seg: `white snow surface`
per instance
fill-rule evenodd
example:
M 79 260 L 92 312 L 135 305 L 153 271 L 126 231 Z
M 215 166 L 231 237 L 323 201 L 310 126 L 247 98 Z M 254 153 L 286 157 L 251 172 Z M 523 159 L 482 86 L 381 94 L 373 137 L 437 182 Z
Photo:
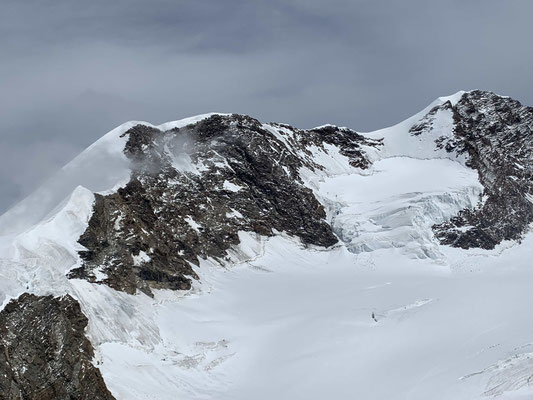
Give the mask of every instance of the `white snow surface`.
M 0 220 L 7 235 L 0 236 L 0 300 L 2 304 L 26 291 L 42 294 L 73 294 L 89 319 L 87 333 L 96 350 L 95 360 L 116 399 L 266 399 L 395 399 L 424 400 L 529 399 L 533 397 L 533 318 L 529 318 L 533 294 L 530 288 L 533 274 L 529 261 L 533 255 L 533 235 L 529 234 L 521 243 L 503 243 L 493 251 L 453 249 L 436 244 L 430 226 L 479 201 L 480 186 L 475 172 L 456 161 L 431 152 L 421 143 L 417 151 L 393 135 L 405 137 L 412 121 L 370 134 L 373 138 L 387 135 L 383 151 L 368 150 L 374 163 L 369 170 L 354 169 L 334 146 L 312 150 L 313 157 L 326 171 L 300 170 L 301 177 L 326 207 L 328 218 L 341 241 L 330 250 L 306 245 L 282 233 L 268 239 L 246 232 L 240 232 L 241 245 L 230 250 L 230 262 L 223 265 L 206 259 L 195 270 L 201 278 L 189 292 L 157 290 L 153 299 L 141 293 L 130 295 L 81 280 L 67 280 L 64 273 L 79 264 L 77 239 L 89 223 L 94 191 L 111 190 L 128 176 L 124 174 L 98 186 L 74 187 L 63 201 L 48 199 L 48 217 L 31 215 L 24 228 L 7 226 L 30 201 Z M 92 156 L 103 150 L 119 160 L 121 126 L 99 141 L 66 167 L 82 184 L 84 178 L 77 166 L 93 164 Z M 54 183 L 40 189 L 40 194 L 55 190 Z M 150 257 L 146 254 L 138 254 L 138 263 Z M 277 134 L 283 138 L 289 134 L 280 128 Z M 181 123 L 164 124 L 164 130 Z
M 453 122 L 451 110 L 439 110 L 434 117 L 432 128 L 430 132 L 416 136 L 409 133 L 409 129 L 430 111 L 435 107 L 450 101 L 452 105 L 456 104 L 466 92 L 460 91 L 450 96 L 442 97 L 437 99 L 420 112 L 409 118 L 393 126 L 368 133 L 363 134 L 373 138 L 384 138 L 385 145 L 382 154 L 383 157 L 402 156 L 410 157 L 419 159 L 448 158 L 458 161 L 464 164 L 465 160 L 464 156 L 458 156 L 453 153 L 447 153 L 445 149 L 437 150 L 435 147 L 435 139 L 443 136 L 448 137 L 452 137 Z
M 237 192 L 244 188 L 242 188 L 242 187 L 226 180 L 225 180 L 223 184 L 223 189 L 226 190 L 233 192 Z

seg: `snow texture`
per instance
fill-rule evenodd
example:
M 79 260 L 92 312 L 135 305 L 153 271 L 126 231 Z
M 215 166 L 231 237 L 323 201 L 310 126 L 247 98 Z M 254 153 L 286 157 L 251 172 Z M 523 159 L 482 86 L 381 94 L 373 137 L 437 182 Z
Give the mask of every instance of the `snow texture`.
M 367 171 L 356 168 L 332 145 L 312 150 L 312 159 L 325 170 L 300 169 L 300 175 L 327 210 L 328 219 L 341 242 L 331 250 L 302 245 L 297 239 L 280 234 L 269 239 L 240 231 L 240 245 L 231 249 L 227 264 L 208 259 L 193 268 L 200 278 L 189 292 L 155 290 L 153 299 L 142 293 L 130 295 L 99 284 L 67 279 L 65 273 L 80 265 L 78 237 L 84 232 L 91 214 L 94 192 L 113 191 L 128 178 L 128 166 L 122 154 L 123 139 L 119 136 L 136 123 L 123 124 L 96 142 L 29 198 L 0 218 L 0 303 L 26 291 L 38 294 L 70 294 L 79 301 L 89 323 L 87 334 L 96 350 L 96 360 L 108 387 L 117 399 L 353 399 L 467 400 L 491 398 L 524 399 L 533 397 L 530 381 L 533 374 L 533 321 L 530 316 L 533 236 L 529 233 L 521 243 L 504 242 L 492 250 L 465 250 L 437 245 L 430 227 L 478 201 L 482 189 L 475 174 L 463 161 L 431 147 L 434 139 L 409 135 L 408 129 L 437 104 L 458 101 L 462 93 L 440 99 L 419 114 L 393 127 L 367 134 L 385 140 L 384 150 L 366 149 L 373 164 Z M 451 115 L 439 111 L 433 122 L 441 135 L 450 135 Z M 268 124 L 269 130 L 290 148 L 290 130 Z M 158 126 L 166 130 L 207 117 L 201 116 Z M 224 183 L 226 190 L 243 190 L 230 182 Z M 135 261 L 141 263 L 150 257 L 143 252 Z M 192 218 L 186 221 L 195 229 L 200 229 Z M 237 211 L 227 218 L 242 218 Z

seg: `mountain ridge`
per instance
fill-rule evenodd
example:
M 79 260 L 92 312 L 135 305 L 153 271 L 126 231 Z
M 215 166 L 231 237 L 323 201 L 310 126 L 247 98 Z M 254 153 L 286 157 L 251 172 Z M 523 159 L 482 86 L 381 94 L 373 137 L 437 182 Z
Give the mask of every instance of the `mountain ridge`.
M 230 324 L 223 329 L 229 339 L 210 332 L 205 342 L 193 335 L 207 335 L 201 325 L 196 326 L 186 308 L 210 299 L 241 292 L 252 299 L 245 286 L 235 286 L 217 274 L 240 268 L 241 274 L 228 272 L 237 282 L 247 276 L 241 269 L 248 265 L 258 279 L 248 282 L 260 292 L 262 279 L 271 284 L 267 293 L 285 290 L 283 280 L 272 280 L 277 276 L 286 278 L 294 291 L 299 283 L 312 289 L 297 293 L 314 307 L 299 310 L 305 314 L 319 306 L 305 296 L 325 290 L 338 274 L 351 283 L 354 274 L 364 282 L 376 280 L 373 269 L 388 271 L 384 278 L 403 274 L 418 282 L 437 270 L 436 279 L 427 284 L 439 292 L 442 270 L 474 268 L 465 260 L 491 256 L 511 242 L 519 253 L 525 250 L 517 243 L 526 236 L 533 215 L 530 182 L 533 110 L 511 99 L 482 91 L 472 91 L 439 98 L 416 115 L 394 126 L 366 134 L 329 124 L 305 130 L 278 123 L 264 123 L 245 115 L 211 113 L 155 126 L 134 120 L 117 127 L 64 167 L 52 183 L 0 218 L 4 234 L 0 239 L 0 273 L 9 279 L 0 287 L 4 306 L 11 297 L 11 309 L 25 302 L 23 293 L 33 293 L 42 302 L 44 296 L 69 294 L 89 321 L 85 335 L 95 349 L 94 358 L 111 393 L 118 398 L 149 398 L 174 398 L 174 393 L 186 391 L 191 398 L 227 393 L 221 371 L 250 351 L 228 326 L 242 323 L 228 311 Z M 420 307 L 441 310 L 434 299 L 418 298 L 406 304 L 404 291 L 393 292 L 396 299 L 402 298 L 402 307 L 364 310 L 373 319 L 353 325 L 370 329 L 380 320 L 388 321 Z M 122 373 L 121 353 L 127 366 L 148 365 L 148 370 L 139 367 L 155 384 L 134 383 Z M 510 388 L 520 388 L 524 377 L 519 373 Z M 27 221 L 9 226 L 12 221 L 27 213 Z M 486 375 L 488 387 L 500 378 Z M 334 294 L 323 304 L 337 305 Z M 325 318 L 325 314 L 310 314 L 310 320 Z M 423 266 L 424 272 L 412 273 L 413 266 Z M 185 329 L 191 340 L 183 340 L 180 329 Z M 42 320 L 54 330 L 55 319 Z M 284 297 L 285 301 L 298 303 L 297 297 Z M 206 393 L 200 386 L 204 380 L 209 382 Z M 376 304 L 382 304 L 385 298 L 372 298 Z M 171 319 L 176 318 L 183 325 L 173 326 Z M 69 199 L 57 206 L 65 192 Z M 411 287 L 401 278 L 400 288 Z M 75 353 L 81 342 L 68 349 Z M 366 304 L 364 294 L 355 299 Z M 317 282 L 307 280 L 319 273 Z M 387 280 L 375 286 L 386 288 Z M 263 299 L 254 306 L 264 308 Z M 399 263 L 398 273 L 390 266 Z M 55 305 L 61 300 L 45 299 Z M 490 318 L 481 322 L 490 326 Z

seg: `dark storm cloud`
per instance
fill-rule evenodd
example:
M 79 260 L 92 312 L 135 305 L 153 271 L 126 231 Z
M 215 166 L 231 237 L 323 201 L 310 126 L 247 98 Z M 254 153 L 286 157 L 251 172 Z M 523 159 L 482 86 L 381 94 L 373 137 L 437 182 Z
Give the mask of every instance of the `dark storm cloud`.
M 213 0 L 205 1 L 18 1 L 2 0 L 0 6 L 0 211 L 24 195 L 54 170 L 114 126 L 132 118 L 157 123 L 211 111 L 246 113 L 265 121 L 282 121 L 304 128 L 329 122 L 365 131 L 390 125 L 416 112 L 436 97 L 464 89 L 481 88 L 512 96 L 527 104 L 533 104 L 532 54 L 531 48 L 533 4 L 530 0 L 438 1 L 419 0 L 399 1 L 310 0 L 270 1 Z

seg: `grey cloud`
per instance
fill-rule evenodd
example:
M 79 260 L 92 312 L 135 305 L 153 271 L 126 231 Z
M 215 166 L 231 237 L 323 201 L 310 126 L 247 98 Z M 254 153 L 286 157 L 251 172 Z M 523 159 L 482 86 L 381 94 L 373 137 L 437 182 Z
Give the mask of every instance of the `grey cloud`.
M 329 122 L 366 131 L 393 124 L 413 114 L 437 97 L 463 89 L 481 88 L 512 96 L 527 104 L 533 104 L 533 82 L 530 71 L 533 64 L 530 42 L 533 32 L 529 19 L 533 12 L 533 4 L 530 0 L 442 1 L 282 0 L 260 1 L 229 0 L 179 1 L 22 1 L 4 0 L 0 6 L 0 119 L 2 123 L 0 130 L 0 212 L 33 189 L 56 169 L 104 133 L 126 120 L 137 119 L 158 123 L 212 111 L 246 113 L 265 121 L 281 121 L 305 128 Z

